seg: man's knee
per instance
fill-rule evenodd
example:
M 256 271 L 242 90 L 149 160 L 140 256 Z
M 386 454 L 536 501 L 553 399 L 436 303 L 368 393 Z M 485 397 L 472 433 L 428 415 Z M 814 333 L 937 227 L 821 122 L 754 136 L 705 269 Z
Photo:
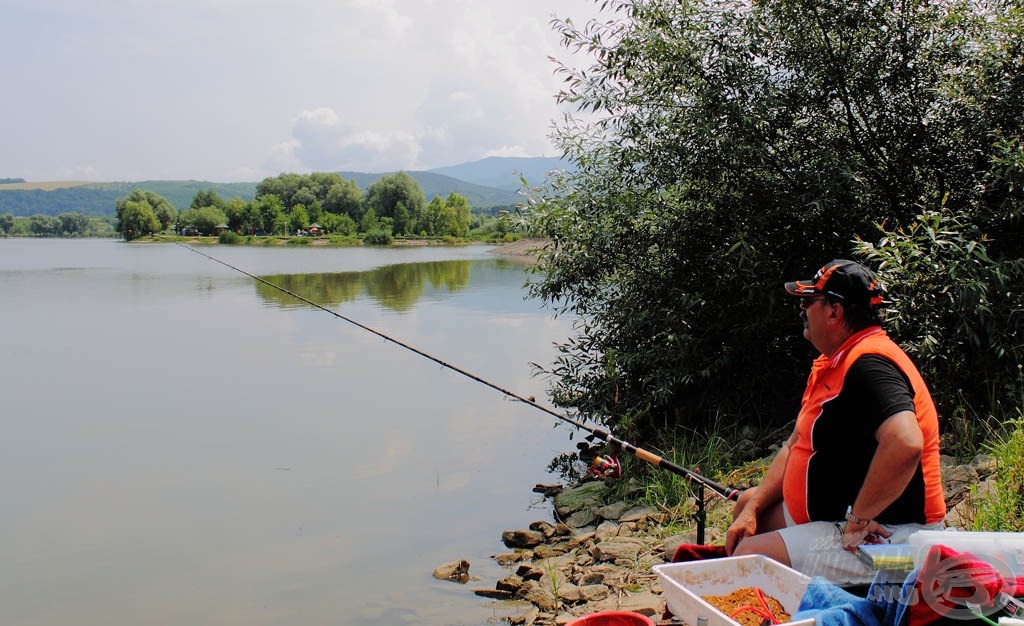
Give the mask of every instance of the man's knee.
M 745 537 L 736 547 L 733 556 L 757 555 L 766 556 L 788 566 L 790 565 L 790 557 L 783 540 L 777 531 Z

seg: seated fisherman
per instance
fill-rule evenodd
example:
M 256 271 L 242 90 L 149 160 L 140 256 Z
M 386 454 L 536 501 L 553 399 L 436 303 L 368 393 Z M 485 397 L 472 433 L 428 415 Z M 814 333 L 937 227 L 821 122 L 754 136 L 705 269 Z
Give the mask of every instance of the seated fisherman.
M 870 270 L 850 260 L 834 260 L 823 266 L 811 280 L 785 283 L 786 291 L 799 299 L 804 336 L 821 354 L 813 363 L 794 430 L 773 460 L 760 484 L 744 492 L 736 504 L 725 542 L 728 555 L 763 554 L 812 576 L 821 576 L 839 585 L 870 582 L 873 572 L 856 557 L 857 546 L 864 543 L 904 543 L 915 530 L 942 528 L 946 511 L 940 472 L 938 418 L 929 391 L 912 361 L 882 330 L 880 311 L 884 290 Z

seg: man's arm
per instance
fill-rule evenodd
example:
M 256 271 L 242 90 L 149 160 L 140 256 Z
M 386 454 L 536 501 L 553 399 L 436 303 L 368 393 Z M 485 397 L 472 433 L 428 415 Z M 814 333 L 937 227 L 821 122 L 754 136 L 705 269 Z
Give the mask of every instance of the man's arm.
M 861 488 L 852 506 L 852 515 L 864 522 L 848 521 L 844 530 L 844 545 L 851 551 L 861 542 L 857 537 L 863 538 L 868 533 L 888 534 L 872 519 L 883 511 L 902 494 L 911 481 L 919 463 L 923 449 L 923 436 L 914 413 L 910 411 L 901 411 L 886 419 L 874 433 L 878 445 Z
M 740 541 L 745 537 L 757 534 L 759 516 L 773 506 L 781 502 L 783 495 L 782 484 L 790 448 L 797 441 L 795 430 L 776 455 L 758 486 L 745 490 L 739 498 L 733 512 L 733 521 L 726 534 L 726 553 L 731 555 Z

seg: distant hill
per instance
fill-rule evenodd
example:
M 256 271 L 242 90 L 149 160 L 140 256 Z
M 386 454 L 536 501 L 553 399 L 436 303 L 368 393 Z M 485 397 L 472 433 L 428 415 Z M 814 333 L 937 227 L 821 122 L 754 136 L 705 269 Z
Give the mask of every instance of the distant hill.
M 76 212 L 92 216 L 114 215 L 116 201 L 138 188 L 156 193 L 166 198 L 179 210 L 187 209 L 197 192 L 210 189 L 226 199 L 237 197 L 247 200 L 254 199 L 258 182 L 222 183 L 195 180 L 175 181 L 151 181 L 91 183 L 78 181 L 25 182 L 0 184 L 0 212 L 21 216 L 38 215 L 56 215 L 66 212 Z M 541 183 L 548 170 L 567 166 L 561 159 L 544 157 L 530 158 L 489 157 L 478 161 L 426 171 L 407 171 L 419 184 L 428 203 L 435 196 L 445 197 L 452 193 L 464 195 L 474 210 L 494 211 L 514 205 L 522 199 L 516 192 L 521 186 L 517 172 L 522 172 L 530 184 Z M 371 173 L 340 171 L 339 175 L 355 182 L 362 190 L 388 173 Z
M 479 185 L 506 190 L 515 191 L 521 188 L 520 174 L 524 177 L 529 185 L 534 186 L 543 182 L 548 172 L 558 169 L 573 170 L 570 161 L 557 157 L 489 157 L 480 160 L 447 167 L 437 168 L 428 171 L 432 173 L 441 174 Z
M 251 200 L 255 195 L 256 183 L 218 183 L 190 180 L 186 181 L 156 181 L 89 183 L 69 181 L 61 183 L 52 182 L 34 183 L 29 182 L 9 185 L 0 185 L 0 212 L 21 216 L 37 215 L 56 215 L 66 212 L 75 212 L 91 216 L 105 216 L 114 214 L 116 201 L 128 195 L 135 188 L 152 191 L 166 198 L 179 210 L 188 208 L 195 194 L 201 190 L 212 189 L 225 198 L 240 197 Z
M 407 173 L 418 182 L 427 202 L 436 196 L 446 197 L 453 192 L 465 196 L 473 209 L 486 210 L 512 206 L 521 199 L 513 190 L 507 190 L 476 184 L 430 171 L 407 171 Z M 343 171 L 337 173 L 344 178 L 353 181 L 363 190 L 386 174 L 375 174 Z

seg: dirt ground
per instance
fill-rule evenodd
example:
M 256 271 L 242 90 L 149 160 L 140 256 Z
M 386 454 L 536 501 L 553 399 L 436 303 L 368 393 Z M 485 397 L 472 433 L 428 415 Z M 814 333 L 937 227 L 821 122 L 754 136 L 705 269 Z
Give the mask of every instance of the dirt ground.
M 489 251 L 492 253 L 505 256 L 510 256 L 536 258 L 538 250 L 549 244 L 549 241 L 545 239 L 521 239 L 516 241 L 500 244 Z

